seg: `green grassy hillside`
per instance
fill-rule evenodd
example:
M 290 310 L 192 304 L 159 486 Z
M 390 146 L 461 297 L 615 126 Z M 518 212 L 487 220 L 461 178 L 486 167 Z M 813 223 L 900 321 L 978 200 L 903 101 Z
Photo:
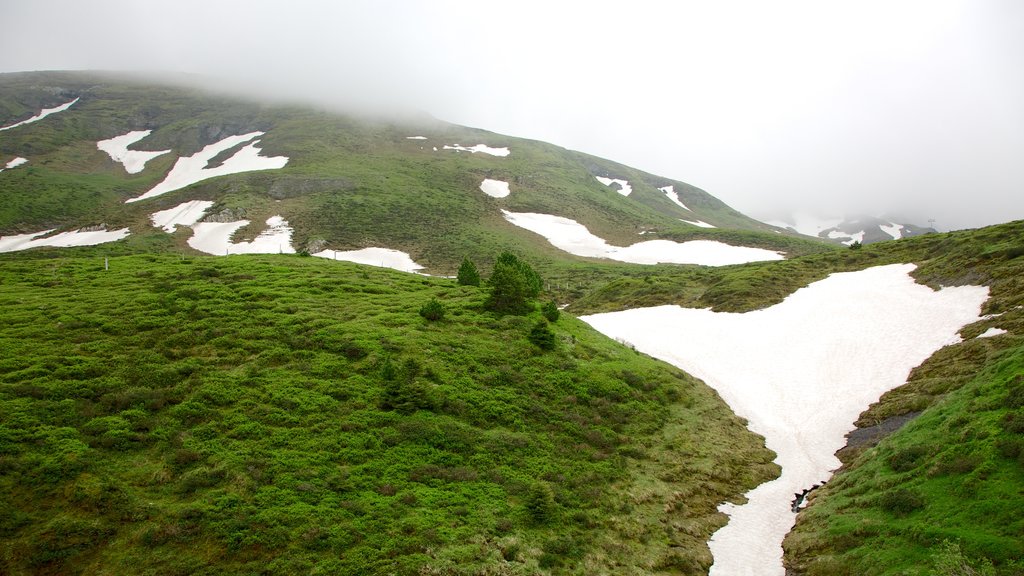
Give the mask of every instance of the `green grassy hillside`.
M 481 309 L 487 290 L 437 279 L 298 256 L 191 257 L 148 255 L 112 257 L 106 271 L 100 249 L 41 250 L 0 256 L 0 350 L 0 572 L 7 574 L 487 574 L 701 573 L 711 561 L 704 541 L 725 519 L 714 507 L 777 473 L 772 456 L 711 390 L 685 374 L 614 343 L 564 313 L 553 325 L 555 349 L 544 352 L 527 338 L 540 315 L 499 316 Z M 444 318 L 429 322 L 417 312 L 433 298 L 445 307 Z

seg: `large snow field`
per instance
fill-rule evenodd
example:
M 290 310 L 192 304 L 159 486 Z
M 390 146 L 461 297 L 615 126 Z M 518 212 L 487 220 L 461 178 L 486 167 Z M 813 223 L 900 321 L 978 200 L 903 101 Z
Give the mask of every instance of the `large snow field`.
M 0 131 L 8 130 L 28 124 L 41 120 L 49 115 L 64 111 L 69 108 L 77 102 L 80 98 L 76 98 L 71 101 L 53 108 L 43 108 L 40 113 L 30 118 L 8 126 L 0 127 Z
M 603 239 L 591 233 L 586 227 L 572 219 L 545 214 L 508 212 L 503 210 L 504 216 L 510 223 L 544 236 L 551 244 L 562 250 L 578 256 L 610 259 L 625 262 L 643 264 L 672 263 L 709 265 L 713 266 L 782 259 L 783 254 L 765 249 L 733 246 L 715 241 L 700 240 L 680 243 L 667 240 L 655 240 L 642 242 L 626 247 L 611 246 Z
M 827 479 L 840 464 L 835 456 L 860 413 L 887 391 L 903 384 L 911 371 L 941 347 L 961 341 L 957 331 L 976 320 L 988 295 L 988 287 L 951 287 L 936 291 L 916 283 L 909 274 L 915 266 L 906 264 L 877 267 L 857 272 L 834 274 L 795 292 L 777 306 L 741 314 L 665 306 L 586 316 L 581 319 L 606 335 L 632 344 L 636 349 L 673 364 L 712 385 L 738 415 L 748 420 L 750 429 L 764 436 L 782 469 L 781 477 L 749 491 L 747 505 L 724 504 L 720 509 L 730 515 L 729 523 L 713 535 L 709 545 L 714 556 L 713 576 L 784 576 L 781 542 L 796 520 L 791 508 L 794 495 Z
M 150 198 L 183 188 L 204 180 L 220 176 L 251 171 L 275 169 L 283 168 L 290 158 L 284 156 L 266 157 L 260 155 L 260 149 L 256 147 L 258 140 L 252 142 L 237 151 L 220 165 L 212 168 L 207 168 L 207 164 L 217 155 L 238 145 L 250 141 L 265 133 L 259 131 L 241 135 L 227 137 L 218 142 L 208 145 L 198 152 L 188 157 L 179 157 L 175 164 L 163 180 L 153 188 L 140 196 L 127 200 L 128 203 Z
M 617 191 L 622 195 L 628 197 L 633 190 L 627 180 L 595 176 L 597 180 L 606 186 L 611 186 L 616 183 L 619 187 Z
M 192 226 L 194 233 L 187 243 L 197 250 L 214 255 L 296 253 L 291 244 L 292 230 L 282 216 L 273 216 L 265 220 L 268 228 L 262 232 L 251 242 L 232 243 L 230 239 L 235 232 L 250 222 L 246 220 L 220 223 L 212 222 L 199 223 Z
M 489 196 L 496 198 L 503 198 L 510 195 L 510 190 L 509 183 L 505 181 L 490 179 L 484 179 L 478 188 Z
M 214 202 L 208 201 L 195 200 L 180 204 L 172 208 L 151 214 L 150 218 L 153 226 L 160 228 L 169 233 L 173 233 L 177 225 L 190 226 L 198 222 L 209 208 L 213 206 Z
M 689 211 L 689 210 L 680 200 L 678 194 L 674 190 L 674 186 L 672 185 L 662 187 L 658 189 L 665 193 L 667 197 L 680 207 Z
M 149 160 L 170 152 L 170 149 L 161 151 L 146 151 L 128 150 L 129 146 L 143 139 L 151 134 L 151 130 L 131 131 L 123 135 L 97 142 L 97 149 L 107 153 L 113 161 L 121 163 L 129 174 L 135 174 L 141 172 Z
M 415 272 L 424 268 L 413 260 L 409 254 L 396 250 L 374 247 L 357 250 L 345 251 L 323 250 L 312 255 L 319 257 L 381 267 L 385 267 L 406 272 Z
M 64 232 L 44 238 L 38 238 L 54 231 L 51 229 L 33 233 L 0 237 L 0 252 L 10 252 L 42 247 L 66 247 L 95 245 L 120 240 L 129 236 L 129 228 L 114 230 L 97 230 L 89 231 L 79 230 Z
M 506 147 L 497 148 L 488 146 L 483 144 L 479 144 L 471 147 L 464 147 L 456 143 L 454 146 L 444 145 L 443 149 L 448 150 L 465 151 L 473 153 L 483 153 L 495 156 L 502 157 L 508 156 L 510 153 L 510 149 Z

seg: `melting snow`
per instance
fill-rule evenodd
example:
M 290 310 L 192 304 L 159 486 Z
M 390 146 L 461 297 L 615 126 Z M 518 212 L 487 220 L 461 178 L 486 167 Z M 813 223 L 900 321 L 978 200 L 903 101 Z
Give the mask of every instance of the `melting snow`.
M 5 127 L 0 127 L 0 131 L 8 130 L 38 121 L 52 114 L 64 111 L 69 108 L 80 99 L 76 98 L 71 101 L 53 108 L 43 108 L 39 114 L 28 119 Z
M 852 234 L 847 233 L 835 230 L 833 230 L 828 233 L 828 237 L 832 239 L 847 238 L 849 239 L 841 242 L 849 246 L 856 242 L 863 243 L 863 239 L 865 234 L 863 230 L 859 232 Z
M 504 181 L 489 179 L 484 179 L 480 186 L 480 190 L 489 196 L 496 198 L 503 198 L 510 195 L 509 183 Z
M 729 524 L 714 534 L 709 543 L 714 559 L 711 575 L 783 576 L 781 541 L 796 520 L 791 508 L 792 495 L 827 479 L 841 463 L 834 457 L 860 413 L 886 391 L 903 384 L 911 370 L 943 346 L 960 342 L 959 329 L 977 320 L 989 288 L 972 286 L 952 287 L 936 291 L 915 283 L 909 274 L 914 265 L 887 265 L 857 272 L 836 274 L 797 291 L 776 306 L 740 315 L 666 306 L 587 316 L 582 319 L 610 337 L 631 343 L 639 350 L 678 366 L 714 387 L 738 415 L 749 420 L 751 430 L 764 436 L 782 468 L 781 476 L 750 491 L 745 506 L 724 505 L 719 508 L 731 516 Z
M 682 219 L 680 219 L 682 222 L 696 226 L 704 228 L 716 228 L 716 226 L 699 220 L 695 221 L 691 221 Z
M 107 153 L 113 161 L 121 163 L 129 174 L 135 174 L 141 172 L 148 161 L 161 155 L 171 152 L 171 149 L 160 151 L 144 151 L 128 150 L 129 146 L 143 139 L 152 133 L 150 129 L 142 131 L 131 131 L 123 135 L 97 142 L 97 148 Z
M 619 188 L 617 191 L 624 196 L 630 196 L 632 189 L 627 180 L 621 179 L 615 179 L 597 176 L 595 177 L 598 181 L 607 186 L 611 186 L 613 183 L 618 184 Z
M 452 146 L 446 145 L 442 147 L 447 150 L 467 151 L 472 153 L 476 153 L 478 152 L 500 157 L 504 157 L 509 155 L 510 151 L 508 147 L 496 148 L 490 147 L 483 144 L 479 144 L 471 147 L 463 147 L 458 144 Z
M 412 260 L 409 254 L 396 250 L 374 247 L 357 250 L 345 251 L 324 250 L 312 255 L 319 257 L 381 267 L 385 267 L 406 272 L 413 272 L 425 268 Z
M 991 326 L 987 331 L 979 335 L 978 338 L 985 338 L 992 337 L 1008 333 L 1005 329 L 996 328 Z
M 150 218 L 155 227 L 163 228 L 166 232 L 171 233 L 175 231 L 177 225 L 190 226 L 199 221 L 207 210 L 215 203 L 208 201 L 195 200 L 195 201 L 186 202 L 169 209 L 153 213 Z
M 129 228 L 110 231 L 104 230 L 85 231 L 80 229 L 73 231 L 64 232 L 45 238 L 37 238 L 53 231 L 52 229 L 28 234 L 0 237 L 0 252 L 11 252 L 40 247 L 66 247 L 95 245 L 120 240 L 129 236 Z
M 899 224 L 893 224 L 895 223 L 889 225 L 881 224 L 879 226 L 881 230 L 890 236 L 894 239 L 900 239 L 902 236 L 902 232 L 903 226 Z
M 6 169 L 11 169 L 27 163 L 29 161 L 25 158 L 21 157 L 16 157 L 7 163 L 4 168 L 0 168 L 0 173 Z
M 239 254 L 262 254 L 295 253 L 294 249 L 291 245 L 292 230 L 282 216 L 272 216 L 265 221 L 269 228 L 262 232 L 251 242 L 232 243 L 230 237 L 238 230 L 250 222 L 246 220 L 222 223 L 206 222 L 193 225 L 194 234 L 187 242 L 191 247 L 206 253 L 216 255 Z
M 702 240 L 679 243 L 667 240 L 655 240 L 642 242 L 626 247 L 611 246 L 603 239 L 591 233 L 586 227 L 571 219 L 545 214 L 508 212 L 503 210 L 504 216 L 510 223 L 544 236 L 551 244 L 562 250 L 578 256 L 611 259 L 624 262 L 643 264 L 667 263 L 713 265 L 723 265 L 782 259 L 782 254 L 764 249 L 733 246 L 719 242 Z
M 265 133 L 253 132 L 247 134 L 227 137 L 216 143 L 208 145 L 191 157 L 180 157 L 161 183 L 142 195 L 125 201 L 133 202 L 161 195 L 213 177 L 251 171 L 275 169 L 283 168 L 289 160 L 286 156 L 268 157 L 260 156 L 260 149 L 256 147 L 258 140 L 251 142 L 218 166 L 211 168 L 206 168 L 209 161 L 219 154 L 233 147 L 251 140 Z
M 680 207 L 689 211 L 689 210 L 680 200 L 678 194 L 674 190 L 674 185 L 669 185 L 659 188 L 659 190 L 665 193 L 667 197 Z

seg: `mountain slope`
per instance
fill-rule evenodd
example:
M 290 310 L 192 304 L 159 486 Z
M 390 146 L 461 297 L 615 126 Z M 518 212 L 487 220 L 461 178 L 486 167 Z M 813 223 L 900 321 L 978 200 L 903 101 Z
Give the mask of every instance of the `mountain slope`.
M 771 227 L 741 215 L 699 189 L 604 160 L 542 143 L 456 126 L 426 118 L 393 120 L 356 118 L 297 105 L 271 105 L 119 77 L 80 73 L 5 74 L 0 80 L 0 125 L 12 125 L 39 109 L 77 99 L 73 106 L 40 121 L 0 133 L 0 156 L 27 157 L 28 163 L 0 174 L 0 191 L 7 200 L 0 209 L 0 233 L 7 235 L 104 225 L 108 229 L 130 228 L 132 237 L 162 235 L 149 223 L 150 215 L 190 201 L 212 201 L 205 220 L 249 221 L 235 232 L 234 242 L 253 240 L 264 228 L 266 219 L 280 214 L 293 230 L 291 244 L 297 251 L 350 250 L 376 246 L 404 251 L 432 273 L 451 273 L 465 254 L 483 260 L 510 246 L 541 261 L 576 261 L 541 237 L 508 224 L 501 211 L 551 214 L 581 222 L 594 234 L 618 247 L 655 239 L 682 241 L 699 238 L 786 252 L 789 256 L 827 248 L 773 232 Z M 283 166 L 210 178 L 170 192 L 126 204 L 130 200 L 162 188 L 158 185 L 185 159 L 203 154 L 211 149 L 206 174 L 259 157 L 288 159 Z M 97 147 L 97 143 L 147 130 L 152 132 L 130 145 L 131 151 L 172 151 L 149 160 L 141 171 L 131 174 Z M 507 182 L 511 193 L 505 198 L 493 198 L 479 189 L 485 179 Z M 632 192 L 626 196 L 597 178 L 625 181 Z M 187 250 L 187 227 L 166 248 Z M 262 133 L 234 146 L 230 138 Z M 166 239 L 144 240 L 147 250 Z

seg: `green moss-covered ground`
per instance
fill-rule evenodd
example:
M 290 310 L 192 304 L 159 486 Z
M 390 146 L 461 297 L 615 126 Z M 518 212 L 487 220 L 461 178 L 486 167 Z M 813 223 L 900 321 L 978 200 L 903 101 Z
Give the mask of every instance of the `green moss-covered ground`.
M 700 573 L 711 561 L 704 541 L 725 519 L 714 508 L 776 473 L 771 455 L 711 390 L 688 376 L 608 340 L 564 313 L 552 326 L 556 347 L 544 352 L 527 338 L 542 315 L 500 316 L 482 310 L 486 290 L 437 279 L 298 256 L 183 257 L 175 255 L 116 256 L 105 266 L 95 249 L 39 250 L 0 258 L 0 359 L 0 572 L 7 574 L 365 574 Z M 444 306 L 443 319 L 429 322 L 418 311 L 433 298 Z

